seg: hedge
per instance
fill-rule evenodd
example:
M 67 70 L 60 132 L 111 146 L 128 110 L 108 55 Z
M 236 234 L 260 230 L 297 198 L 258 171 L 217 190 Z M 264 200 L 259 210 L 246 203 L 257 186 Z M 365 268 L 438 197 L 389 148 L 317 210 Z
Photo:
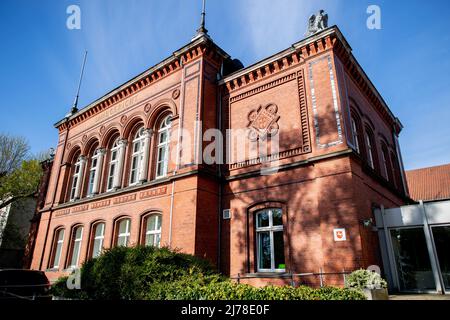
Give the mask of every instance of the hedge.
M 249 285 L 235 283 L 216 272 L 210 264 L 202 259 L 165 248 L 159 248 L 137 246 L 133 248 L 117 247 L 106 251 L 98 258 L 89 260 L 81 267 L 81 290 L 68 290 L 66 284 L 67 277 L 61 279 L 52 287 L 53 294 L 58 297 L 76 299 L 102 299 L 115 300 L 119 299 L 158 300 L 364 300 L 366 296 L 359 290 L 328 287 L 317 289 L 304 286 L 296 287 L 283 287 L 269 286 L 262 288 L 256 288 Z

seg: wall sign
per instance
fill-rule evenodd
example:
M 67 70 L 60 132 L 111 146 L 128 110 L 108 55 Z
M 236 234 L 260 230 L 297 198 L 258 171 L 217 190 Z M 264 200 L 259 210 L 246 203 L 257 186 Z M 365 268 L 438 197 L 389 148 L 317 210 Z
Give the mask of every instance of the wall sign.
M 334 241 L 337 242 L 342 242 L 347 240 L 346 235 L 346 230 L 342 228 L 337 228 L 333 230 L 334 236 Z

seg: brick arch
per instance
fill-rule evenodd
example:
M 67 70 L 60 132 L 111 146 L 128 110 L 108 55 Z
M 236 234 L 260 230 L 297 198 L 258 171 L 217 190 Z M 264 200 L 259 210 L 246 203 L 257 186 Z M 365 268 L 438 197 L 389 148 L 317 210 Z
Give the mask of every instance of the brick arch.
M 133 132 L 133 131 L 139 123 L 142 123 L 145 127 L 146 121 L 145 115 L 141 112 L 137 112 L 130 116 L 129 119 L 123 127 L 123 130 L 122 137 L 129 140 L 132 140 L 130 136 Z
M 177 110 L 177 108 L 175 104 L 172 100 L 168 99 L 163 99 L 159 101 L 158 101 L 154 107 L 152 109 L 148 117 L 146 125 L 147 128 L 155 128 L 156 125 L 158 120 L 161 116 L 167 114 L 171 114 L 173 118 L 174 117 L 178 115 Z
M 82 149 L 82 154 L 87 156 L 88 155 L 92 152 L 92 149 L 96 144 L 99 145 L 100 141 L 98 134 L 94 133 L 89 136 L 88 137 L 85 144 L 83 144 Z
M 110 143 L 113 136 L 118 135 L 119 137 L 123 136 L 121 134 L 120 125 L 116 123 L 111 123 L 105 130 L 105 132 L 100 141 L 100 147 L 105 148 L 107 148 L 109 143 Z
M 67 163 L 74 163 L 75 157 L 78 153 L 82 154 L 82 147 L 81 143 L 78 142 L 71 146 L 70 147 L 69 151 L 65 156 L 64 162 Z
M 366 127 L 369 128 L 375 135 L 376 129 L 374 128 L 376 128 L 374 124 L 370 118 L 366 117 L 364 117 L 363 120 L 364 125 L 365 129 Z
M 282 208 L 286 206 L 286 202 L 285 201 L 273 200 L 266 200 L 268 201 L 263 201 L 257 202 L 249 206 L 247 210 L 248 214 L 251 214 L 261 210 L 273 208 Z
M 356 116 L 358 116 L 361 120 L 364 116 L 364 114 L 359 106 L 359 105 L 354 98 L 350 97 L 349 96 L 350 106 L 350 111 L 354 111 L 352 112 L 356 114 Z

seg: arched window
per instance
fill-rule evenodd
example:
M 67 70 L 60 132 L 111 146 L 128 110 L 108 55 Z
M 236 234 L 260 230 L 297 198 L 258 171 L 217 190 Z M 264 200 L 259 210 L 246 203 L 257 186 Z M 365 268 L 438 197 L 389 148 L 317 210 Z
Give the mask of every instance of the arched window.
M 169 151 L 170 130 L 171 124 L 171 118 L 172 117 L 168 116 L 163 119 L 159 128 L 158 133 L 157 157 L 156 170 L 156 178 L 158 178 L 166 176 L 168 167 Z
M 118 221 L 117 220 L 116 227 L 116 235 L 117 233 L 116 244 L 118 246 L 123 246 L 127 247 L 129 245 L 130 231 L 130 219 L 126 218 Z
M 54 241 L 53 245 L 51 263 L 51 268 L 55 268 L 55 269 L 59 268 L 60 258 L 61 260 L 61 255 L 64 239 L 64 229 L 59 229 L 55 231 Z
M 157 214 L 153 214 L 148 216 L 145 220 L 145 245 L 147 246 L 151 246 L 160 247 L 161 233 L 161 225 L 162 219 L 161 215 Z
M 353 140 L 355 148 L 355 150 L 358 152 L 356 153 L 360 153 L 359 139 L 358 126 L 356 121 L 354 117 L 352 115 L 351 120 L 351 127 Z
M 109 191 L 113 190 L 114 186 L 114 178 L 117 173 L 118 169 L 119 155 L 119 138 L 117 138 L 112 145 L 112 146 L 110 150 L 110 158 L 108 171 L 107 184 L 107 191 Z
M 83 231 L 83 226 L 78 226 L 73 229 L 71 239 L 70 258 L 71 256 L 70 261 L 69 268 L 74 268 L 78 267 L 79 259 L 80 255 Z
M 79 156 L 76 162 L 75 162 L 73 170 L 71 187 L 70 192 L 70 201 L 75 201 L 78 196 L 79 190 L 78 190 L 80 185 L 79 182 L 82 176 L 81 171 L 82 160 L 82 156 Z
M 144 157 L 144 142 L 145 138 L 144 133 L 144 129 L 142 126 L 136 133 L 133 140 L 132 145 L 131 165 L 130 172 L 130 185 L 138 184 L 139 180 L 139 174 L 141 167 L 144 163 L 143 159 Z
M 266 209 L 256 213 L 256 236 L 257 258 L 257 266 L 258 272 L 285 272 L 286 266 L 285 267 L 284 241 L 282 215 L 282 209 Z
M 366 144 L 367 152 L 367 161 L 369 165 L 372 169 L 375 169 L 374 160 L 374 152 L 373 139 L 371 133 L 366 130 L 365 135 Z
M 94 193 L 95 176 L 99 173 L 100 168 L 98 168 L 99 159 L 100 155 L 100 150 L 98 149 L 96 150 L 95 150 L 93 155 L 91 159 L 91 165 L 89 170 L 88 187 L 87 195 L 91 197 Z
M 94 258 L 98 257 L 101 253 L 103 249 L 104 244 L 105 224 L 106 223 L 100 222 L 102 223 L 97 223 L 93 226 L 92 235 L 93 238 L 92 249 L 91 257 Z

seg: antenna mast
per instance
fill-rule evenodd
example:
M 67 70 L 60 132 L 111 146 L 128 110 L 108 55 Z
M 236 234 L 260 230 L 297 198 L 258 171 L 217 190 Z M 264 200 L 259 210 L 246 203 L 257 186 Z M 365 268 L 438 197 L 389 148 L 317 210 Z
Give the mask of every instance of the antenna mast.
M 78 102 L 80 89 L 84 72 L 85 64 L 86 64 L 87 54 L 88 53 L 86 49 L 84 56 L 81 72 L 78 85 L 76 96 L 71 110 L 71 114 L 73 114 L 77 112 L 78 110 Z
M 192 39 L 194 40 L 203 35 L 207 35 L 208 30 L 205 28 L 206 12 L 206 0 L 203 0 L 202 6 L 201 21 L 200 26 L 197 30 L 196 36 Z

